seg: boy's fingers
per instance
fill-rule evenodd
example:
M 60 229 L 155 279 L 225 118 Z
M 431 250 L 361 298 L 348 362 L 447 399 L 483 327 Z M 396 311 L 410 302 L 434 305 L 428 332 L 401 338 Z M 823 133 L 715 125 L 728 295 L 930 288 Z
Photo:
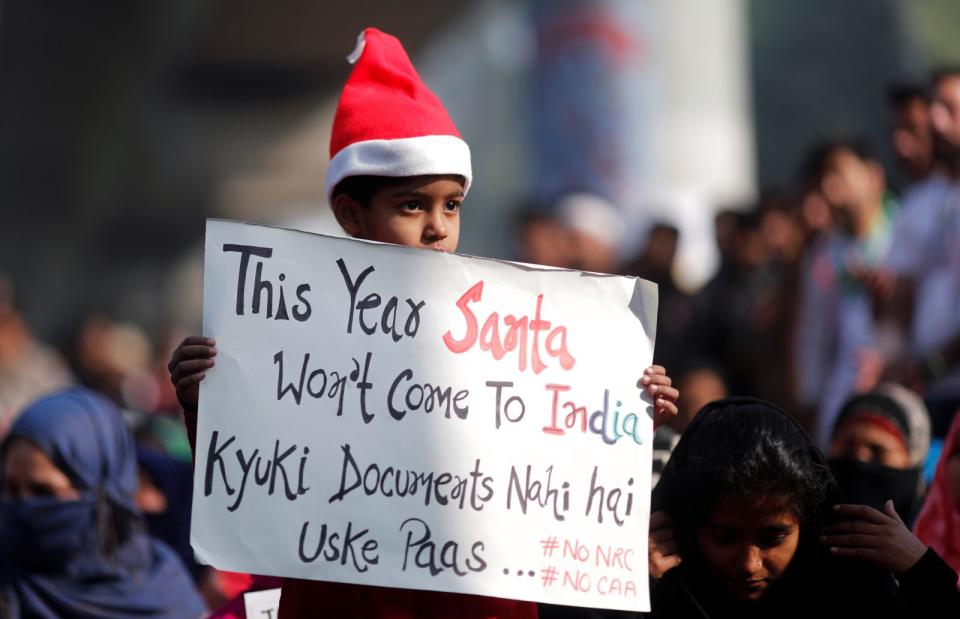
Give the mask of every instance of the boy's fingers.
M 214 356 L 218 353 L 215 347 L 198 344 L 179 347 L 174 353 L 168 365 L 168 369 L 171 369 L 184 360 L 200 358 L 206 358 Z
M 672 380 L 669 376 L 665 375 L 650 375 L 644 377 L 645 384 L 654 385 L 660 385 L 668 387 L 672 385 Z
M 645 369 L 644 374 L 653 376 L 660 375 L 665 375 L 666 371 L 664 367 L 659 365 L 651 365 Z
M 215 339 L 200 336 L 188 336 L 181 342 L 174 352 L 167 369 L 172 372 L 173 368 L 185 355 L 186 349 L 190 349 L 197 346 L 208 348 L 215 348 Z
M 180 359 L 182 360 L 202 358 L 207 358 L 216 356 L 217 352 L 216 348 L 204 345 L 188 345 L 190 346 L 185 346 L 180 349 Z
M 675 388 L 669 386 L 655 385 L 648 386 L 648 391 L 658 399 L 663 399 L 672 401 L 676 401 L 679 397 L 679 391 Z
M 198 373 L 196 374 L 192 374 L 182 379 L 176 383 L 176 389 L 179 391 L 184 391 L 196 384 L 199 384 L 205 377 L 205 373 Z
M 202 336 L 188 336 L 180 343 L 179 348 L 181 348 L 192 345 L 196 345 L 215 346 L 215 339 Z
M 184 378 L 191 375 L 202 372 L 214 366 L 215 363 L 213 359 L 202 359 L 198 360 L 183 361 L 178 364 L 171 375 L 173 382 L 177 383 Z
M 662 399 L 658 399 L 656 405 L 657 415 L 664 417 L 672 417 L 678 415 L 678 408 L 670 401 Z

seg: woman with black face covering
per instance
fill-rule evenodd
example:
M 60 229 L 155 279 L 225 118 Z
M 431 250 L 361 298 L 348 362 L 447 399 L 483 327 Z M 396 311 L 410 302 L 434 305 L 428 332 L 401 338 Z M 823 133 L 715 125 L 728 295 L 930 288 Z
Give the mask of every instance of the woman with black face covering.
M 908 525 L 912 524 L 922 503 L 925 489 L 923 466 L 930 447 L 931 425 L 927 410 L 921 398 L 911 391 L 897 384 L 884 384 L 870 392 L 853 396 L 845 403 L 835 422 L 828 451 L 829 467 L 848 502 L 869 506 L 881 511 L 887 500 L 892 500 L 896 511 Z
M 654 492 L 653 508 L 665 512 L 672 522 L 681 564 L 664 575 L 652 590 L 653 618 L 773 617 L 860 616 L 878 617 L 960 617 L 960 595 L 956 587 L 956 574 L 912 535 L 899 519 L 864 506 L 842 505 L 841 493 L 827 468 L 825 459 L 801 427 L 787 414 L 769 403 L 736 397 L 707 405 L 697 416 L 678 443 Z
M 129 618 L 195 619 L 205 612 L 204 606 L 185 569 L 171 550 L 147 536 L 141 514 L 133 503 L 137 484 L 136 455 L 133 440 L 114 405 L 98 395 L 85 389 L 70 389 L 42 399 L 26 409 L 14 424 L 2 448 L 3 491 L 0 500 L 0 617 L 56 619 Z

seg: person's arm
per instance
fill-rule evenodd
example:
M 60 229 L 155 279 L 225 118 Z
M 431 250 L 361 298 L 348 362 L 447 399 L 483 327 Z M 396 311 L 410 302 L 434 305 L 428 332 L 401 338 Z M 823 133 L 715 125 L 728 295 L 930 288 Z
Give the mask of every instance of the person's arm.
M 889 571 L 899 577 L 916 564 L 927 551 L 927 547 L 906 526 L 896 512 L 892 501 L 888 500 L 882 512 L 867 506 L 847 504 L 834 506 L 834 511 L 838 521 L 826 527 L 821 541 L 838 557 L 864 561 Z
M 197 416 L 198 409 L 199 385 L 206 375 L 206 371 L 214 367 L 217 352 L 215 340 L 200 336 L 189 336 L 183 340 L 174 352 L 168 365 L 171 381 L 175 387 L 177 396 L 184 412 L 184 419 L 192 452 L 195 453 Z
M 861 505 L 837 505 L 834 511 L 841 520 L 825 529 L 824 542 L 836 556 L 865 562 L 893 573 L 899 583 L 901 593 L 913 611 L 923 611 L 916 616 L 960 616 L 960 591 L 957 587 L 957 574 L 907 528 L 894 509 L 892 501 L 887 501 L 883 512 Z
M 917 612 L 917 616 L 930 617 L 960 617 L 960 589 L 958 589 L 958 575 L 932 548 L 928 548 L 922 557 L 911 568 L 897 577 L 901 592 L 912 609 Z

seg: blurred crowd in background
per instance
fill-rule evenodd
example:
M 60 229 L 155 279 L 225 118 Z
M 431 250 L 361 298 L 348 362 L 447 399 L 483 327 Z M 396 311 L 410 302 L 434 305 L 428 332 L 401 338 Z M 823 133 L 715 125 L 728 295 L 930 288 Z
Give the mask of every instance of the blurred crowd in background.
M 889 85 L 886 98 L 873 101 L 885 122 L 870 131 L 888 136 L 881 145 L 839 132 L 795 156 L 802 162 L 790 181 L 748 203 L 715 205 L 699 215 L 712 221 L 712 248 L 719 257 L 714 271 L 701 286 L 678 278 L 677 256 L 684 239 L 684 227 L 668 217 L 650 216 L 634 240 L 624 238 L 635 229 L 616 200 L 585 187 L 530 199 L 513 211 L 513 223 L 499 222 L 500 230 L 511 229 L 512 248 L 501 257 L 550 266 L 635 276 L 655 282 L 660 289 L 655 362 L 665 366 L 681 391 L 680 414 L 659 437 L 666 452 L 702 405 L 730 394 L 756 396 L 778 404 L 797 418 L 825 451 L 844 452 L 837 436 L 854 395 L 883 393 L 927 421 L 929 428 L 901 438 L 909 457 L 893 466 L 881 444 L 868 442 L 862 461 L 919 471 L 929 484 L 943 448 L 960 402 L 960 70 L 949 69 Z M 188 543 L 192 459 L 179 407 L 166 367 L 173 349 L 196 324 L 144 322 L 109 311 L 79 312 L 70 306 L 43 310 L 65 315 L 53 344 L 33 332 L 18 295 L 31 284 L 16 275 L 18 263 L 0 264 L 10 277 L 0 276 L 0 438 L 24 406 L 42 395 L 76 383 L 103 393 L 119 407 L 137 443 L 139 469 L 137 501 L 153 534 L 165 540 L 188 565 L 210 609 L 249 587 L 249 579 L 196 565 Z M 905 503 L 914 518 L 923 500 L 924 482 L 909 486 Z M 884 163 L 880 152 L 894 152 L 897 167 Z M 958 562 L 960 548 L 941 554 Z M 456 117 L 456 98 L 448 105 Z

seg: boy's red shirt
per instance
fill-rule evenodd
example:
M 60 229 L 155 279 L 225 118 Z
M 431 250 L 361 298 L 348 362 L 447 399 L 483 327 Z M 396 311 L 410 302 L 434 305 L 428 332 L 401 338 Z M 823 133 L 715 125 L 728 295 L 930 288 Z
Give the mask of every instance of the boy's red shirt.
M 355 617 L 359 619 L 442 619 L 455 617 L 462 619 L 537 619 L 537 604 L 529 602 L 462 594 L 389 588 L 292 579 L 285 579 L 282 586 L 279 618 L 286 619 L 329 617 Z M 184 418 L 192 453 L 196 453 L 196 412 L 185 411 Z

